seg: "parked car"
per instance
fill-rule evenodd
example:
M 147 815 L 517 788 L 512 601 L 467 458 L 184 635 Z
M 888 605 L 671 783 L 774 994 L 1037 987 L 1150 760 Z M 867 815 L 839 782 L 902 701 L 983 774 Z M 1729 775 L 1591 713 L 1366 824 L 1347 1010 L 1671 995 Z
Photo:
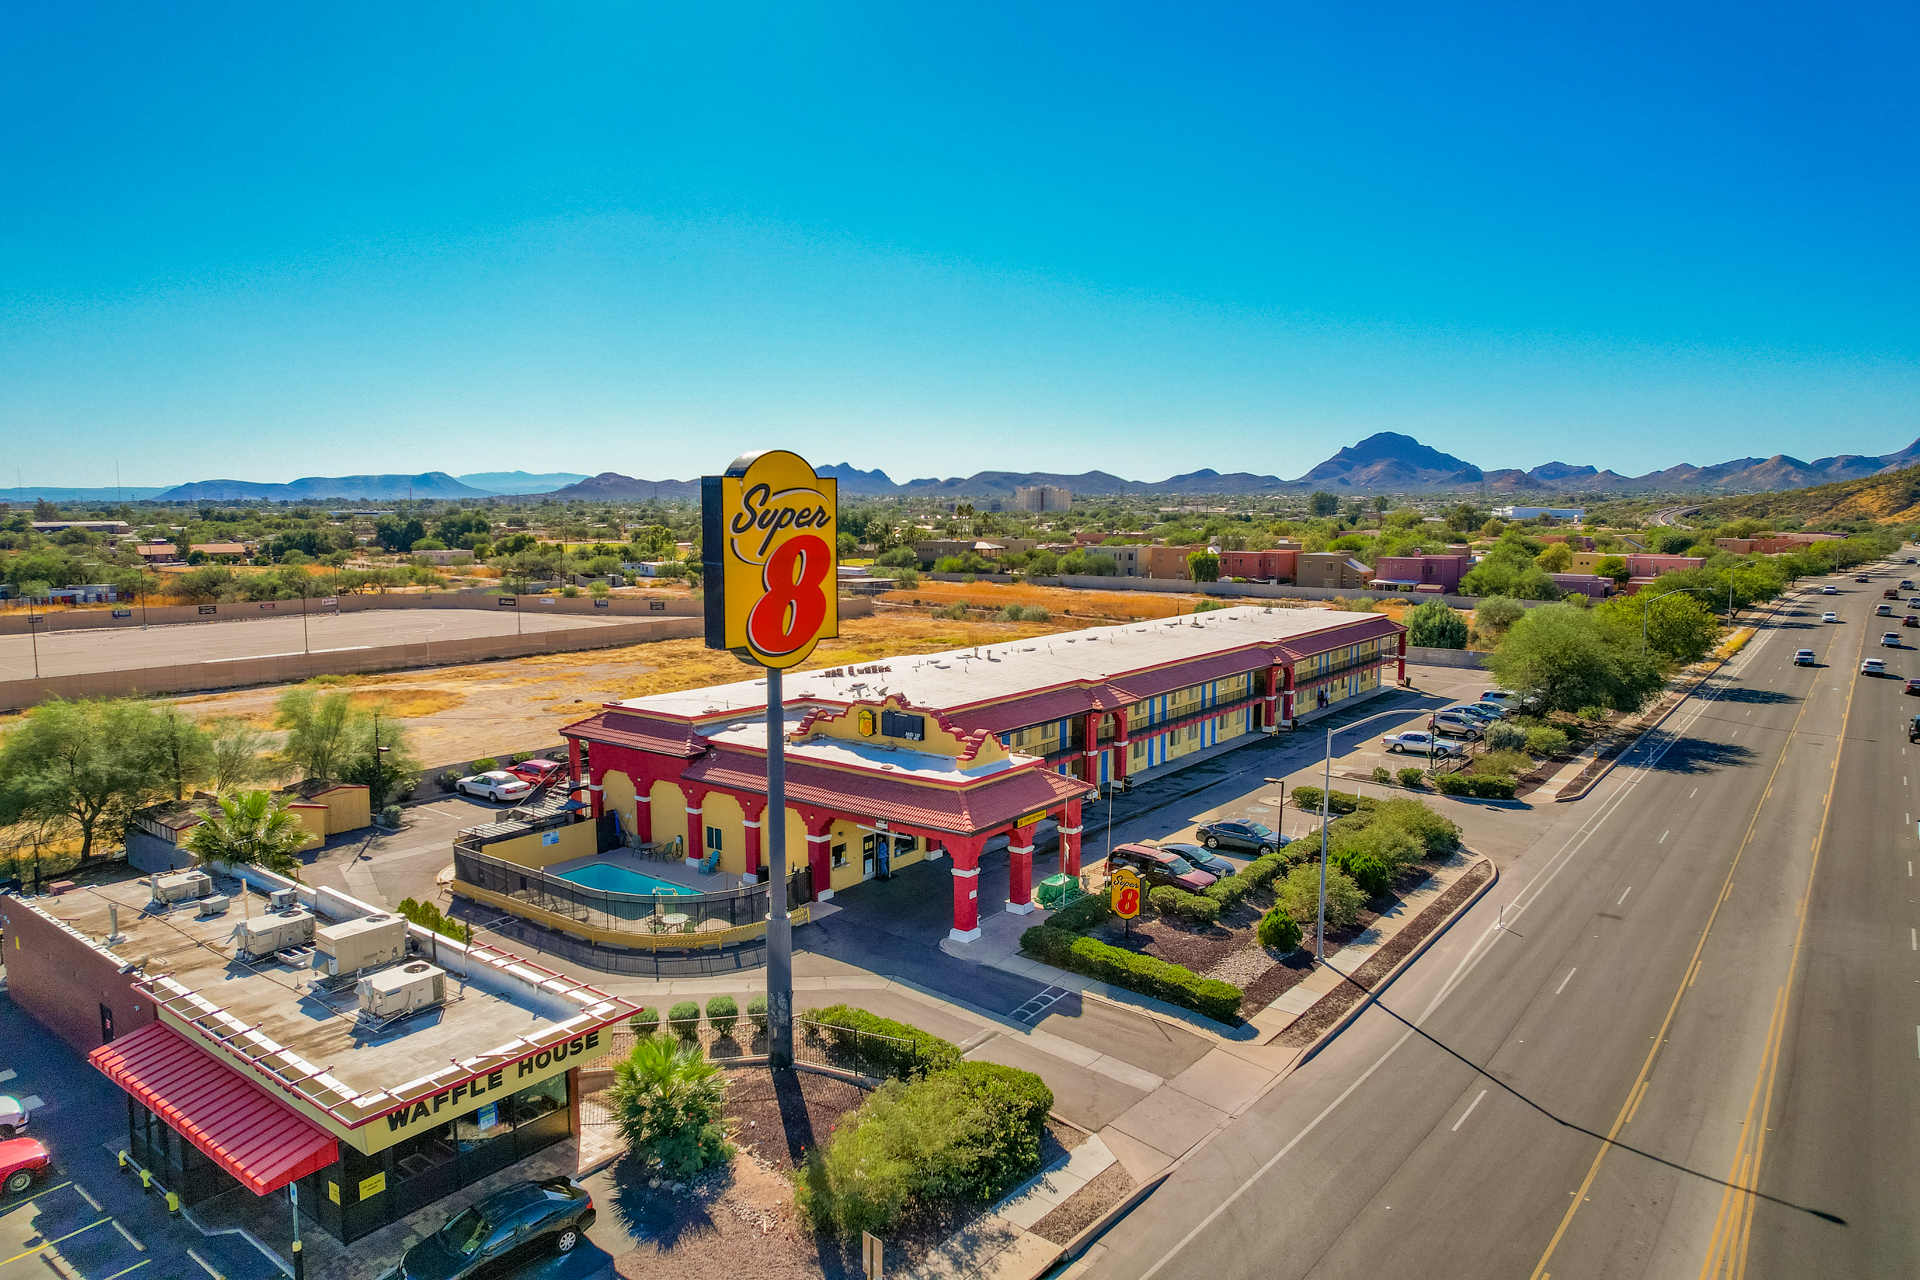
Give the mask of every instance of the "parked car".
M 12 1138 L 27 1128 L 29 1121 L 29 1113 L 17 1098 L 0 1094 L 0 1139 Z
M 1463 714 L 1437 714 L 1429 719 L 1428 728 L 1437 733 L 1443 733 L 1473 741 L 1477 740 L 1483 736 L 1483 727 L 1477 719 Z
M 523 779 L 503 770 L 495 770 L 459 779 L 454 788 L 459 794 L 499 802 L 519 801 L 526 798 L 532 790 L 531 785 Z
M 453 1217 L 441 1229 L 408 1250 L 395 1274 L 396 1280 L 459 1280 L 507 1269 L 539 1252 L 570 1253 L 598 1217 L 589 1192 L 575 1180 L 563 1177 L 545 1181 L 516 1184 L 474 1204 Z
M 1460 703 L 1441 708 L 1436 714 L 1467 717 L 1483 728 L 1491 724 L 1501 717 L 1480 707 L 1478 703 Z
M 1449 742 L 1425 731 L 1411 730 L 1382 736 L 1382 745 L 1388 753 L 1402 752 L 1449 757 L 1463 754 L 1464 748 L 1460 744 Z
M 1908 607 L 1920 607 L 1920 595 L 1907 598 Z
M 1796 650 L 1793 663 L 1797 666 L 1811 666 L 1816 665 L 1816 658 L 1813 650 L 1806 648 Z
M 1836 612 L 1826 612 L 1822 614 L 1822 622 L 1827 623 L 1837 623 L 1839 619 Z
M 1485 703 L 1493 703 L 1509 711 L 1516 709 L 1528 709 L 1536 707 L 1539 702 L 1537 697 L 1523 696 L 1508 690 L 1500 689 L 1488 689 L 1479 694 L 1479 701 Z
M 1197 893 L 1216 881 L 1214 876 L 1198 869 L 1177 854 L 1142 844 L 1131 843 L 1117 846 L 1108 857 L 1109 867 L 1126 866 L 1139 873 L 1143 881 L 1150 885 L 1167 885 Z
M 565 773 L 566 766 L 556 761 L 540 758 L 535 758 L 515 764 L 509 765 L 505 771 L 533 786 L 538 786 L 550 779 Z
M 1883 633 L 1880 643 L 1881 647 L 1893 647 L 1897 648 L 1902 647 L 1902 642 L 1898 632 L 1891 632 Z
M 1196 828 L 1196 839 L 1210 849 L 1221 847 L 1242 848 L 1262 857 L 1288 842 L 1263 824 L 1234 820 L 1209 823 Z
M 1860 668 L 1860 674 L 1878 676 L 1886 674 L 1885 661 L 1878 659 L 1864 659 Z
M 1831 584 L 1822 585 L 1821 593 L 1827 595 L 1832 595 L 1837 594 L 1837 588 Z
M 1188 862 L 1199 870 L 1218 879 L 1235 874 L 1239 868 L 1229 860 L 1198 845 L 1182 842 L 1164 842 L 1156 845 L 1161 851 L 1172 853 Z
M 26 1191 L 49 1172 L 52 1164 L 50 1154 L 43 1144 L 32 1138 L 19 1137 L 0 1141 L 0 1186 L 6 1194 L 16 1195 Z

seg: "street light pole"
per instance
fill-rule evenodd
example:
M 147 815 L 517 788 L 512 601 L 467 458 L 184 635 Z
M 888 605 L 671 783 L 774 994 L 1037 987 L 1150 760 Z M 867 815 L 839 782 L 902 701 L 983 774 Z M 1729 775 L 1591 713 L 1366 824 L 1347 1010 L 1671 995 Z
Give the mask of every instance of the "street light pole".
M 1334 732 L 1354 729 L 1375 719 L 1406 715 L 1403 709 L 1376 713 L 1342 726 L 1329 726 L 1326 732 L 1325 781 L 1322 797 L 1321 855 L 1319 877 L 1319 894 L 1316 925 L 1315 964 L 1324 963 L 1324 935 L 1326 896 L 1326 883 L 1329 845 L 1328 826 L 1330 821 L 1331 763 Z

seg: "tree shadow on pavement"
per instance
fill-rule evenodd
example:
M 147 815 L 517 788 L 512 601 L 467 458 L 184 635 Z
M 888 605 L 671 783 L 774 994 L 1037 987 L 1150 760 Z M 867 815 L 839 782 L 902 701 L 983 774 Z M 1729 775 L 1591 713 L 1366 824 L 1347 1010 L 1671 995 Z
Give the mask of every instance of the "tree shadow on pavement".
M 1726 768 L 1754 763 L 1758 755 L 1749 748 L 1736 743 L 1721 743 L 1703 739 L 1685 738 L 1676 743 L 1656 760 L 1642 767 L 1656 771 L 1686 774 L 1711 772 Z
M 1797 696 L 1778 691 L 1735 686 L 1722 689 L 1713 700 L 1717 702 L 1724 702 L 1759 705 L 1777 704 L 1798 701 Z

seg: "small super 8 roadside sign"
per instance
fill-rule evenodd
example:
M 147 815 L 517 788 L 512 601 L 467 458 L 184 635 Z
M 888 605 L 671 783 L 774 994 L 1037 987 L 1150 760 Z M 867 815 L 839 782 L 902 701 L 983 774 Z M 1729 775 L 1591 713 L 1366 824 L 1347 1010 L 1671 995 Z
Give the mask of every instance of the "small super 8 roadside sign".
M 1140 880 L 1137 873 L 1127 868 L 1115 869 L 1110 879 L 1111 907 L 1115 915 L 1125 920 L 1137 917 L 1140 911 Z
M 707 647 L 730 650 L 745 662 L 783 670 L 806 660 L 820 639 L 837 637 L 837 481 L 818 477 L 809 463 L 789 451 L 775 450 L 741 455 L 723 475 L 702 477 L 702 547 Z

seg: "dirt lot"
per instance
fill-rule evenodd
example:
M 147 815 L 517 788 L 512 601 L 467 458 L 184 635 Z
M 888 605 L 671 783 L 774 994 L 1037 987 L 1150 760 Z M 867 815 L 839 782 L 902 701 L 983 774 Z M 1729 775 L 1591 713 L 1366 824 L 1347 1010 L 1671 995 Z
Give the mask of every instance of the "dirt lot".
M 1270 604 L 1275 608 L 1342 607 L 1344 601 L 1229 599 L 1196 594 L 1098 590 L 987 582 L 957 583 L 924 579 L 915 589 L 886 592 L 879 598 L 889 604 L 933 609 L 963 602 L 978 609 L 1003 609 L 1009 604 L 1045 607 L 1057 618 L 1069 613 L 1080 625 L 1098 625 L 1106 621 L 1168 617 L 1193 613 L 1196 605 L 1209 599 L 1222 604 Z M 1377 599 L 1374 610 L 1400 621 L 1410 603 L 1406 599 Z

